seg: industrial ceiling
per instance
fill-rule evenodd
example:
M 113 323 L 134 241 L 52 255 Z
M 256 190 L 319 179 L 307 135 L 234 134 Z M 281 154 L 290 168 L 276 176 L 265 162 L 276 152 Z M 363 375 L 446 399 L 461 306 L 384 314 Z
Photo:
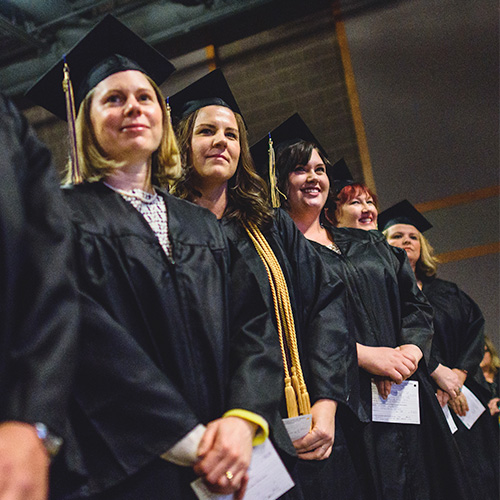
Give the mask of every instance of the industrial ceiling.
M 307 0 L 0 0 L 0 91 L 15 97 L 21 96 L 28 88 L 39 77 L 96 24 L 109 11 L 154 46 L 169 44 L 168 57 L 181 55 L 209 43 L 214 43 L 216 38 L 232 32 L 234 36 L 245 32 L 241 25 L 258 24 L 265 18 L 277 24 L 292 9 L 296 16 L 316 8 L 334 5 L 333 1 Z M 389 0 L 344 0 L 341 5 L 345 9 L 347 3 L 351 8 L 386 2 Z M 239 26 L 235 31 L 235 23 L 227 23 L 231 19 L 239 19 Z

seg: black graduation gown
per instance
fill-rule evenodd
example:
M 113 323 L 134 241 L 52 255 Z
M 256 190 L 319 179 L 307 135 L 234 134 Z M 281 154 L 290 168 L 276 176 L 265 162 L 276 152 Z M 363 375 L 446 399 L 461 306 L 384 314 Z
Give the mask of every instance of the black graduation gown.
M 66 439 L 66 414 L 69 393 L 77 351 L 78 304 L 76 298 L 76 287 L 71 258 L 70 226 L 58 185 L 57 173 L 52 165 L 49 151 L 36 137 L 25 118 L 8 99 L 0 95 L 0 141 L 2 152 L 0 156 L 0 399 L 0 421 L 42 422 L 56 434 Z
M 305 238 L 285 211 L 277 209 L 272 227 L 262 231 L 278 261 L 287 281 L 294 317 L 303 370 L 312 404 L 320 398 L 332 399 L 356 412 L 360 412 L 357 396 L 359 392 L 356 347 L 350 335 L 351 324 L 346 301 L 345 286 L 338 276 L 325 268 L 319 255 Z M 240 224 L 234 220 L 224 219 L 223 226 L 226 234 L 242 255 L 259 283 L 261 293 L 274 317 L 273 301 L 266 270 L 252 242 Z M 301 461 L 301 479 L 303 483 L 311 479 L 315 484 L 305 484 L 304 493 L 306 498 L 316 498 L 322 463 Z M 276 443 L 286 463 L 291 463 L 284 454 L 295 457 L 295 451 L 284 428 L 285 435 L 276 436 Z M 286 410 L 283 396 L 282 401 L 282 415 L 286 418 Z
M 100 183 L 91 183 L 64 190 L 73 220 L 82 304 L 82 331 L 83 343 L 72 407 L 72 421 L 88 472 L 88 482 L 67 498 L 78 498 L 101 492 L 105 499 L 159 498 L 180 499 L 195 498 L 188 485 L 195 476 L 191 468 L 183 468 L 157 458 L 199 424 L 214 420 L 230 408 L 242 408 L 269 418 L 274 414 L 281 373 L 279 349 L 267 310 L 257 293 L 252 293 L 252 280 L 242 259 L 230 261 L 227 243 L 215 218 L 206 210 L 161 192 L 167 206 L 169 233 L 173 255 L 170 261 L 144 217 L 117 193 Z M 230 271 L 246 282 L 244 288 L 231 280 Z
M 341 418 L 341 425 L 356 477 L 347 476 L 362 487 L 353 491 L 345 481 L 338 487 L 345 488 L 344 498 L 359 498 L 387 500 L 415 499 L 436 500 L 442 498 L 468 498 L 468 484 L 461 481 L 462 463 L 436 398 L 423 360 L 411 378 L 419 382 L 420 425 L 373 423 L 363 426 L 354 419 Z M 343 252 L 340 256 L 324 246 L 314 243 L 327 264 L 341 272 L 349 291 L 351 305 L 356 323 L 354 333 L 357 342 L 365 345 L 394 347 L 408 343 L 417 345 L 423 351 L 425 361 L 429 357 L 432 335 L 432 309 L 417 285 L 415 278 L 404 251 L 390 246 L 380 232 L 348 228 L 329 228 L 334 240 Z M 370 374 L 360 368 L 361 398 L 366 411 L 371 416 L 371 403 Z M 333 453 L 332 461 L 339 467 L 340 462 Z M 338 468 L 333 474 L 339 474 Z
M 481 401 L 486 409 L 469 431 L 458 417 L 452 412 L 458 431 L 454 434 L 478 499 L 495 500 L 499 498 L 498 481 L 499 457 L 498 434 L 498 426 L 493 423 L 487 407 L 490 395 L 483 384 L 477 382 L 474 377 L 477 372 L 482 370 L 478 367 L 484 355 L 484 318 L 477 304 L 454 283 L 434 277 L 422 279 L 424 293 L 434 309 L 434 326 L 435 334 L 433 339 L 431 359 L 429 371 L 433 371 L 439 363 L 450 368 L 458 368 L 469 372 L 465 384 Z

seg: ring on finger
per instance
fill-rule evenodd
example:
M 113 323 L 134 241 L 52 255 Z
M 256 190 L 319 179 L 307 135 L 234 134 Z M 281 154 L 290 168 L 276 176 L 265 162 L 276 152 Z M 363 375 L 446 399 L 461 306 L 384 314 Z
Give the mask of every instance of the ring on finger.
M 231 481 L 232 480 L 234 476 L 232 472 L 229 470 L 228 469 L 225 473 L 226 479 L 227 477 L 228 481 Z

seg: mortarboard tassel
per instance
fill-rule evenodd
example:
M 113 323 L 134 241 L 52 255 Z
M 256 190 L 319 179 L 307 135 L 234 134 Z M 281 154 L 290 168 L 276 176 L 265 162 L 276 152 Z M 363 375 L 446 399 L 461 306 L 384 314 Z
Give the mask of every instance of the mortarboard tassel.
M 74 96 L 70 75 L 69 67 L 66 61 L 66 56 L 64 56 L 64 63 L 63 70 L 64 76 L 62 84 L 65 96 L 67 120 L 68 124 L 70 148 L 71 168 L 71 180 L 73 184 L 78 184 L 83 181 L 79 165 L 75 123 L 76 119 Z
M 273 208 L 280 208 L 279 192 L 277 187 L 277 183 L 275 167 L 275 153 L 272 140 L 271 133 L 269 133 L 268 161 L 269 183 L 270 186 L 271 204 Z

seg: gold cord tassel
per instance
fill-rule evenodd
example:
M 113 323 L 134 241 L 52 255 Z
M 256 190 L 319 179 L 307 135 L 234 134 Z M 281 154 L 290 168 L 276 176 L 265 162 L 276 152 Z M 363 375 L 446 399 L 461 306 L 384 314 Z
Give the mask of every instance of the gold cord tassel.
M 71 172 L 71 182 L 74 184 L 80 184 L 83 180 L 79 164 L 78 153 L 75 124 L 76 118 L 74 95 L 70 75 L 69 67 L 66 62 L 66 58 L 64 56 L 64 63 L 63 70 L 64 76 L 62 84 L 65 95 L 66 111 L 68 125 L 70 148 Z
M 245 228 L 265 266 L 271 288 L 276 319 L 285 377 L 285 394 L 288 416 L 293 417 L 310 413 L 310 401 L 302 371 L 299 355 L 293 316 L 287 284 L 281 268 L 269 244 L 256 225 L 250 222 Z M 285 343 L 291 358 L 291 369 L 289 365 L 286 352 Z M 285 335 L 282 334 L 285 329 Z
M 280 208 L 279 192 L 277 187 L 277 183 L 275 163 L 275 153 L 271 136 L 269 132 L 268 155 L 268 169 L 269 181 L 271 200 L 271 204 L 273 208 Z
M 287 409 L 287 414 L 289 418 L 299 416 L 296 394 L 291 384 L 291 381 L 289 377 L 285 377 L 285 397 Z
M 166 131 L 167 139 L 166 158 L 164 158 L 169 164 L 171 168 L 171 171 L 175 171 L 177 166 L 180 173 L 181 171 L 180 167 L 181 163 L 180 152 L 177 142 L 176 137 L 173 126 L 171 116 L 171 108 L 169 102 L 169 97 L 167 97 L 166 102 L 166 109 L 167 113 L 166 120 Z M 170 177 L 168 180 L 169 187 L 171 187 L 176 181 L 179 174 Z

